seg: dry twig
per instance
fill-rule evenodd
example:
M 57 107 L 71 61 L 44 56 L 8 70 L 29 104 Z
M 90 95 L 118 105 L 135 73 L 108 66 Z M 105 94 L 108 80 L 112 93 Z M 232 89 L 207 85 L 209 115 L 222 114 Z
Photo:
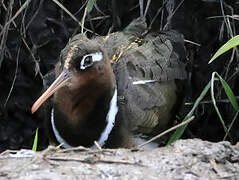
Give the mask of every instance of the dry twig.
M 137 147 L 138 148 L 140 148 L 149 143 L 157 139 L 170 132 L 180 127 L 185 125 L 186 124 L 190 123 L 195 117 L 196 116 L 192 116 L 192 117 L 185 121 L 184 121 L 181 123 L 167 130 L 156 136 L 145 142 Z

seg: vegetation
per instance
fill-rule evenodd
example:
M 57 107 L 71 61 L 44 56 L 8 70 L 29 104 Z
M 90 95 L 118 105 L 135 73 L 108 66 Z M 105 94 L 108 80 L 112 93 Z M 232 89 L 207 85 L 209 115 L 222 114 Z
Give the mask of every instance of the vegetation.
M 217 72 L 213 72 L 212 75 L 211 79 L 207 85 L 205 87 L 195 102 L 191 110 L 186 116 L 183 120 L 184 121 L 185 121 L 192 117 L 195 110 L 199 104 L 201 100 L 205 97 L 206 93 L 210 90 L 211 94 L 211 99 L 213 103 L 213 105 L 223 127 L 226 134 L 225 135 L 223 141 L 228 135 L 230 136 L 229 132 L 233 125 L 238 115 L 239 109 L 237 101 L 235 96 L 232 90 L 228 84 Z M 236 112 L 236 113 L 228 129 L 226 126 L 222 116 L 217 106 L 214 94 L 214 82 L 219 80 L 231 104 Z M 239 45 L 239 35 L 237 35 L 224 44 L 214 55 L 209 62 L 209 64 L 215 60 L 218 57 L 229 50 Z M 187 126 L 187 124 L 177 129 L 168 142 L 168 145 L 174 142 L 179 139 L 182 135 Z M 216 76 L 218 77 L 216 79 L 215 75 Z
M 32 150 L 36 152 L 37 151 L 38 137 L 38 127 L 36 130 L 34 141 L 32 148 Z

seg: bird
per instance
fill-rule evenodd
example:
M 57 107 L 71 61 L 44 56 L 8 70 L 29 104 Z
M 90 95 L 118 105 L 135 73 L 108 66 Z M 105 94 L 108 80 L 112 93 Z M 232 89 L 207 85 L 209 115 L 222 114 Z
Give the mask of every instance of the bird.
M 175 117 L 175 112 L 183 98 L 184 88 L 184 84 L 187 78 L 186 65 L 186 59 L 183 39 L 183 35 L 173 30 L 168 30 L 157 32 L 148 32 L 146 22 L 141 18 L 137 18 L 121 31 L 114 32 L 104 36 L 99 35 L 89 38 L 83 32 L 72 37 L 64 49 L 60 53 L 59 60 L 55 66 L 55 69 L 44 77 L 45 92 L 36 100 L 31 110 L 34 114 L 45 101 L 45 124 L 48 131 L 49 140 L 51 144 L 62 144 L 63 148 L 70 148 L 79 146 L 90 147 L 94 147 L 97 145 L 104 148 L 131 148 L 137 146 L 142 142 L 172 125 Z M 152 148 L 159 145 L 152 144 Z

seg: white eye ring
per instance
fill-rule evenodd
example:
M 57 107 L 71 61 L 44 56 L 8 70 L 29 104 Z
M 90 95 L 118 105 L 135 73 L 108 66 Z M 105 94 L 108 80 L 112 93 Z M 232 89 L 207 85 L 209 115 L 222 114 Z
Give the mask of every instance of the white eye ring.
M 90 56 L 92 57 L 92 63 L 99 61 L 101 61 L 103 58 L 103 53 L 101 52 L 98 52 L 94 53 L 88 54 L 84 56 L 83 57 L 80 64 L 80 69 L 83 70 L 92 65 L 93 64 L 86 66 L 85 63 L 85 59 Z

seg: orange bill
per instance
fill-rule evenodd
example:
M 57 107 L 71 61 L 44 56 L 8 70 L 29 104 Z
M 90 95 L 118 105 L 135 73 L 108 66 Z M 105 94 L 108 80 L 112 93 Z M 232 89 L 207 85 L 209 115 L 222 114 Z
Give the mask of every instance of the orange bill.
M 69 71 L 67 70 L 63 70 L 61 74 L 58 77 L 51 85 L 37 100 L 33 105 L 31 110 L 32 112 L 32 114 L 36 112 L 41 105 L 52 95 L 59 89 L 66 85 L 67 82 L 70 78 L 71 77 Z

